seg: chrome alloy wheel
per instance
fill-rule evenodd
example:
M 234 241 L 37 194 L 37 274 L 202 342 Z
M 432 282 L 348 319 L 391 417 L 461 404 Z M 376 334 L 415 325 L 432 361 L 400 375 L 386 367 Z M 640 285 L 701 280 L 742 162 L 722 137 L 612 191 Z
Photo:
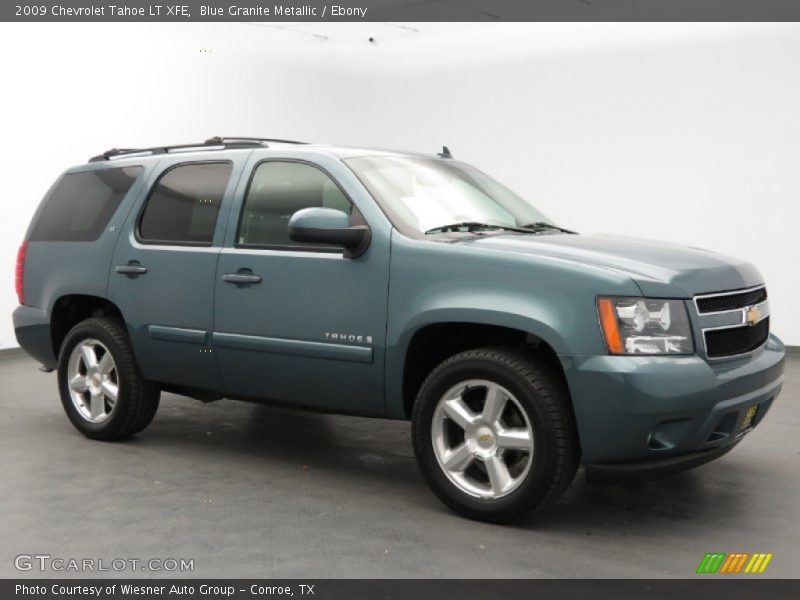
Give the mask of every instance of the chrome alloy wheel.
M 119 393 L 119 384 L 116 366 L 112 356 L 107 347 L 96 339 L 85 339 L 74 347 L 70 356 L 67 369 L 69 391 L 72 402 L 82 417 L 91 422 L 98 423 L 105 421 L 113 412 Z
M 531 467 L 534 453 L 534 438 L 532 426 L 519 401 L 506 388 L 487 380 L 468 380 L 451 387 L 440 399 L 434 412 L 431 433 L 434 450 L 438 462 L 447 477 L 462 491 L 481 498 L 495 499 L 508 495 L 523 482 Z

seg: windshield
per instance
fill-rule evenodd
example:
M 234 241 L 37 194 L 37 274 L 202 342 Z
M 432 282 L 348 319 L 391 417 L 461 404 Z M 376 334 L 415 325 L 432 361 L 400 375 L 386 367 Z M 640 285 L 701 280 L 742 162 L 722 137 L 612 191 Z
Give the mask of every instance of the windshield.
M 504 227 L 521 227 L 536 223 L 548 222 L 547 218 L 533 206 L 501 184 L 469 165 L 454 161 L 412 157 L 383 156 L 350 158 L 345 161 L 393 220 L 399 220 L 398 229 L 420 233 L 439 233 L 438 228 L 461 223 L 482 223 Z

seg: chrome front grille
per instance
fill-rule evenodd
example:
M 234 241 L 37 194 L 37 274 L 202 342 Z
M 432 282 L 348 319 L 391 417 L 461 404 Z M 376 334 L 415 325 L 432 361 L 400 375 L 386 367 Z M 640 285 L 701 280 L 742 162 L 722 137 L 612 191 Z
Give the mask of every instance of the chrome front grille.
M 699 313 L 703 314 L 721 312 L 739 309 L 762 303 L 767 299 L 767 292 L 764 286 L 758 288 L 736 292 L 700 296 L 695 298 L 696 305 Z
M 769 332 L 769 316 L 753 326 L 732 327 L 708 330 L 704 332 L 706 350 L 709 357 L 719 358 L 737 355 L 753 351 L 760 347 L 766 342 Z
M 694 303 L 700 320 L 705 350 L 708 359 L 718 359 L 739 356 L 756 350 L 765 344 L 769 335 L 769 318 L 770 312 L 766 289 L 763 285 L 752 288 L 695 296 Z

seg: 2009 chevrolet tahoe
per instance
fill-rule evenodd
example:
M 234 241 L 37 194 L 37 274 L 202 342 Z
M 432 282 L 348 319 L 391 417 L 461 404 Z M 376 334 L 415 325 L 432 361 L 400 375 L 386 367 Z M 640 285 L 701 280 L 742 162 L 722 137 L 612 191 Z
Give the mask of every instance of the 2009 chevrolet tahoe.
M 210 400 L 225 397 L 369 416 L 412 420 L 414 450 L 425 480 L 448 506 L 469 517 L 495 521 L 514 519 L 561 495 L 583 462 L 588 478 L 627 478 L 658 475 L 708 462 L 731 449 L 764 418 L 783 383 L 784 346 L 769 330 L 769 305 L 762 275 L 748 262 L 706 251 L 624 237 L 580 235 L 553 224 L 531 204 L 475 168 L 453 159 L 446 148 L 439 155 L 387 152 L 248 138 L 213 138 L 202 144 L 107 152 L 65 172 L 52 187 L 36 213 L 19 252 L 16 281 L 20 305 L 13 314 L 18 343 L 46 367 L 57 370 L 61 401 L 73 426 L 90 438 L 112 440 L 139 433 L 153 420 L 162 390 Z

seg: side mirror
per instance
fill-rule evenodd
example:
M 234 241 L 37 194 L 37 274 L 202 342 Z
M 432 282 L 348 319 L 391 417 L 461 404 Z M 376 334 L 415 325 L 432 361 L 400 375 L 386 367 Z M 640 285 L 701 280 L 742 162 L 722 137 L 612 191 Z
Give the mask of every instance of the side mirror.
M 291 240 L 301 243 L 324 244 L 344 247 L 347 258 L 354 258 L 363 254 L 369 245 L 370 237 L 370 231 L 368 227 L 361 225 L 351 227 L 349 216 L 342 211 L 328 208 L 314 207 L 299 210 L 292 215 L 288 224 L 288 234 Z

